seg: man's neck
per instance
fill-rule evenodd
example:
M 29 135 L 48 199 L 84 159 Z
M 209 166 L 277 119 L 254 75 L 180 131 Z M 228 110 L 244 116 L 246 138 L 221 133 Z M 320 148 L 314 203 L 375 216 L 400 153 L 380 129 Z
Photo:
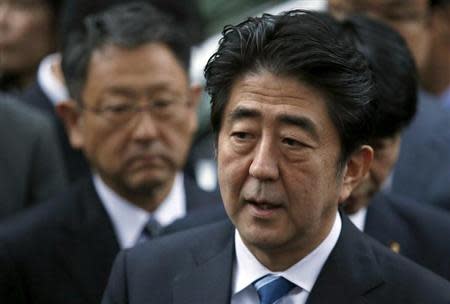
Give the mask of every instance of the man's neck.
M 285 246 L 281 246 L 274 248 L 263 248 L 263 249 L 248 243 L 244 239 L 243 241 L 245 245 L 258 261 L 270 270 L 274 272 L 280 272 L 285 270 L 297 263 L 316 249 L 329 237 L 333 227 L 334 227 L 336 220 L 336 214 L 331 218 L 333 219 L 325 222 L 322 227 L 320 235 L 315 235 L 311 237 L 299 237 L 297 240 L 291 241 Z

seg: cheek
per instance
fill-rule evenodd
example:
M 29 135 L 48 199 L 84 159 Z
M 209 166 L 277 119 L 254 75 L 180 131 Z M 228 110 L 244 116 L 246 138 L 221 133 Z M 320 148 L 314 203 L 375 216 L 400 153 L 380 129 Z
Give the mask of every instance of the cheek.
M 338 201 L 338 182 L 334 171 L 329 168 L 335 168 L 335 164 L 329 163 L 323 158 L 319 157 L 312 157 L 309 161 L 301 166 L 294 167 L 292 165 L 284 172 L 290 172 L 291 176 L 285 176 L 282 181 L 285 186 L 286 195 L 289 195 L 289 200 L 291 204 L 295 204 L 295 208 L 302 213 L 310 213 L 303 215 L 307 217 L 321 214 L 323 209 L 328 209 L 330 204 Z
M 189 129 L 184 125 L 177 125 L 175 126 L 163 126 L 160 130 L 160 137 L 159 139 L 164 146 L 166 147 L 167 151 L 180 167 L 184 162 L 187 157 L 187 155 L 192 143 L 193 131 Z
M 34 16 L 22 14 L 16 18 L 13 22 L 13 26 L 12 28 L 18 40 L 23 41 L 27 41 L 29 45 L 34 47 L 33 44 L 40 44 L 38 45 L 48 44 L 48 38 L 53 34 L 51 22 L 48 20 L 51 20 L 51 16 L 44 13 L 38 13 Z
M 53 31 L 51 26 L 47 20 L 33 19 L 23 17 L 13 23 L 10 34 L 15 41 L 13 44 L 14 48 L 14 53 L 9 60 L 17 60 L 17 62 L 13 63 L 26 69 L 33 68 L 47 53 L 51 52 L 54 45 Z
M 419 69 L 425 64 L 425 60 L 428 53 L 429 47 L 429 34 L 423 27 L 419 26 L 410 27 L 406 26 L 401 26 L 397 25 L 396 27 L 397 29 L 405 40 L 414 58 Z
M 242 187 L 248 175 L 248 164 L 245 157 L 236 155 L 229 144 L 224 142 L 219 139 L 217 159 L 218 173 L 218 178 L 220 190 L 224 202 L 227 208 L 227 204 L 238 201 Z
M 84 133 L 84 142 L 83 149 L 90 159 L 103 167 L 107 166 L 112 167 L 120 166 L 123 160 L 126 148 L 128 145 L 126 141 L 126 137 L 121 133 L 105 130 L 98 127 L 85 128 L 89 131 Z

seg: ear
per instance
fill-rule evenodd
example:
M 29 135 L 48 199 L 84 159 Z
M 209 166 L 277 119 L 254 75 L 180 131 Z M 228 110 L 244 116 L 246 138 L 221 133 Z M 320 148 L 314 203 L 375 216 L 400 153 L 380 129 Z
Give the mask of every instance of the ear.
M 344 169 L 342 173 L 343 177 L 343 183 L 341 188 L 341 192 L 339 198 L 339 203 L 344 202 L 359 183 L 369 173 L 369 169 L 372 161 L 374 152 L 372 148 L 367 145 L 363 145 L 360 149 L 353 153 L 347 162 Z
M 58 104 L 56 107 L 57 114 L 63 122 L 71 144 L 73 148 L 77 149 L 81 149 L 83 146 L 83 138 L 81 112 L 79 107 L 75 100 L 68 100 Z
M 198 126 L 198 109 L 200 102 L 203 90 L 202 86 L 200 85 L 195 85 L 191 86 L 189 94 L 190 94 L 188 103 L 189 119 L 189 125 L 192 131 L 194 132 L 197 130 Z

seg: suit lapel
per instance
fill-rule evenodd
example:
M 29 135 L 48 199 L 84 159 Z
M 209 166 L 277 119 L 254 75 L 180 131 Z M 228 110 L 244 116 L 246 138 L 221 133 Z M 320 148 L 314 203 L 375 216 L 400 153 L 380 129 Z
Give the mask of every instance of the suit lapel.
M 341 214 L 342 222 L 342 230 L 337 243 L 324 266 L 307 300 L 307 304 L 334 303 L 341 304 L 366 303 L 364 294 L 384 283 L 375 258 L 369 245 L 364 235 L 353 226 L 345 216 Z
M 205 303 L 224 304 L 230 302 L 232 274 L 234 255 L 234 228 L 228 221 L 224 226 L 224 235 L 206 241 L 208 247 L 200 246 L 192 250 L 195 265 L 190 272 L 175 279 L 173 289 L 173 304 L 180 304 Z
M 74 213 L 70 219 L 71 223 L 64 223 L 67 229 L 61 240 L 61 246 L 58 247 L 58 256 L 62 265 L 75 284 L 79 285 L 81 293 L 88 299 L 87 303 L 97 304 L 101 298 L 104 289 L 115 257 L 119 250 L 119 246 L 111 223 L 95 191 L 91 181 L 84 183 L 78 188 L 74 202 L 76 208 Z

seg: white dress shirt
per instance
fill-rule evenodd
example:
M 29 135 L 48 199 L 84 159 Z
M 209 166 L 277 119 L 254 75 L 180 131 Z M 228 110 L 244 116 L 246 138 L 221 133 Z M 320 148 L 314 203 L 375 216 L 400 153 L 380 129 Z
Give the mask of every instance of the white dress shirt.
M 167 226 L 177 219 L 186 216 L 186 202 L 184 184 L 184 178 L 182 173 L 178 173 L 176 177 L 170 193 L 157 209 L 151 213 L 125 200 L 108 187 L 96 173 L 93 177 L 94 185 L 102 203 L 106 210 L 111 220 L 118 238 L 119 244 L 122 249 L 133 247 L 139 239 L 144 226 L 152 215 L 157 220 L 161 226 Z
M 312 289 L 323 266 L 332 250 L 336 244 L 340 234 L 342 223 L 338 212 L 330 232 L 321 244 L 305 257 L 295 264 L 286 270 L 281 272 L 272 272 L 259 262 L 253 254 L 248 249 L 243 242 L 239 234 L 236 229 L 235 236 L 236 260 L 234 267 L 231 304 L 252 304 L 259 303 L 257 292 L 252 283 L 256 280 L 270 273 L 281 276 L 297 285 L 288 295 L 275 302 L 278 304 L 304 304 L 306 301 Z
M 68 100 L 69 96 L 68 91 L 66 87 L 54 74 L 52 70 L 52 64 L 59 64 L 61 60 L 61 56 L 58 52 L 47 56 L 42 60 L 39 66 L 37 76 L 37 80 L 39 85 L 44 93 L 49 99 L 55 107 L 60 102 Z
M 348 216 L 351 221 L 360 231 L 364 231 L 366 221 L 367 213 L 367 208 L 361 208 L 361 209 L 356 212 L 356 213 L 349 215 Z

